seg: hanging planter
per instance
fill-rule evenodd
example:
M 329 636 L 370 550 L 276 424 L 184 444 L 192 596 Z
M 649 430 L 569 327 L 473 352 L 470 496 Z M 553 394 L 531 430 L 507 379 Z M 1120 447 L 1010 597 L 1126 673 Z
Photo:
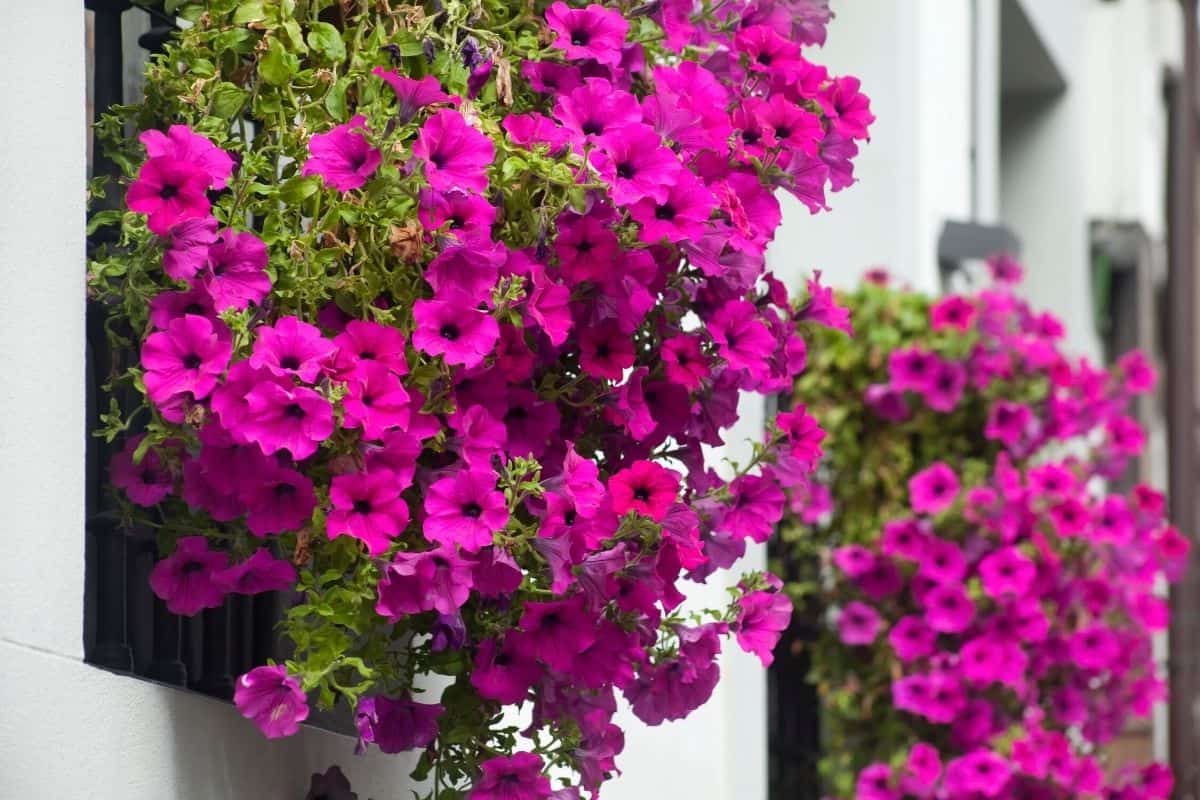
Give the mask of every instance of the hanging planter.
M 812 653 L 813 674 L 822 689 L 827 740 L 823 771 L 836 797 L 893 800 L 905 797 L 1167 798 L 1173 785 L 1170 770 L 1162 764 L 1111 766 L 1103 751 L 1133 716 L 1147 717 L 1167 689 L 1152 650 L 1152 634 L 1167 627 L 1168 609 L 1161 585 L 1180 576 L 1189 542 L 1164 519 L 1164 497 L 1147 485 L 1118 484 L 1145 447 L 1145 435 L 1127 410 L 1133 397 L 1152 391 L 1156 374 L 1143 353 L 1130 353 L 1110 371 L 1064 355 L 1062 325 L 1053 315 L 1034 311 L 1012 289 L 1022 271 L 1009 257 L 991 260 L 995 284 L 981 292 L 936 300 L 891 285 L 879 274 L 847 298 L 859 337 L 815 336 L 813 368 L 798 380 L 795 395 L 829 431 L 819 480 L 795 497 L 798 504 L 783 529 L 791 561 L 809 569 L 788 591 L 827 624 Z
M 855 78 L 834 78 L 801 56 L 801 45 L 822 41 L 829 12 L 821 2 L 594 4 L 478 2 L 215 0 L 176 6 L 189 25 L 148 67 L 145 103 L 118 110 L 101 124 L 125 179 L 126 212 L 101 212 L 94 223 L 120 225 L 119 243 L 91 263 L 91 293 L 111 308 L 115 340 L 141 357 L 111 384 L 134 389 L 139 403 L 110 409 L 102 435 L 126 440 L 111 469 L 128 517 L 160 531 L 161 557 L 150 584 L 173 612 L 192 615 L 233 595 L 282 590 L 295 595 L 281 628 L 295 655 L 240 676 L 234 702 L 268 737 L 294 735 L 314 704 L 354 706 L 362 746 L 422 753 L 415 775 L 435 798 L 567 798 L 592 793 L 615 771 L 624 736 L 613 720 L 618 693 L 648 725 L 684 717 L 708 699 L 720 675 L 716 657 L 728 637 L 766 661 L 790 611 L 772 578 L 745 574 L 723 608 L 696 612 L 684 605 L 688 584 L 732 567 L 748 539 L 764 542 L 783 510 L 783 489 L 805 480 L 820 453 L 821 431 L 803 411 L 778 415 L 745 462 L 717 475 L 705 466 L 701 445 L 722 446 L 741 392 L 778 393 L 804 368 L 806 348 L 796 326 L 848 324 L 816 279 L 799 308 L 764 270 L 764 250 L 781 220 L 775 189 L 791 191 L 814 212 L 825 208 L 825 191 L 851 184 L 851 160 L 872 119 Z

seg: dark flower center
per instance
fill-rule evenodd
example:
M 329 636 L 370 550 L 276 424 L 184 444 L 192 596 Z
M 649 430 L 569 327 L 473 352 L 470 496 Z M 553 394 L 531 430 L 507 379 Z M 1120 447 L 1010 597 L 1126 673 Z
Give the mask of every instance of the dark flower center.
M 657 219 L 667 221 L 674 220 L 677 214 L 676 208 L 669 204 L 664 204 L 656 209 L 655 215 Z
M 744 143 L 751 145 L 756 144 L 761 138 L 759 131 L 750 130 L 742 132 L 742 136 Z
M 636 169 L 633 163 L 626 161 L 617 165 L 616 172 L 617 176 L 623 179 L 628 180 L 632 179 L 636 173 Z
M 353 511 L 357 514 L 369 514 L 372 510 L 372 505 L 370 501 L 365 499 L 359 499 L 354 502 L 353 507 Z
M 524 407 L 514 406 L 507 411 L 505 415 L 505 420 L 523 420 L 528 418 L 528 412 Z
M 585 29 L 577 29 L 571 32 L 571 44 L 578 47 L 584 47 L 588 45 L 591 39 L 591 33 Z
M 183 309 L 183 314 L 193 314 L 202 315 L 205 313 L 205 309 L 198 303 L 191 303 Z
M 473 501 L 466 504 L 462 507 L 462 512 L 463 516 L 473 519 L 478 519 L 482 513 L 482 507 L 476 502 Z
M 373 360 L 376 358 L 376 354 L 372 351 L 368 350 L 364 350 L 359 353 L 359 358 L 363 360 Z
M 449 218 L 450 227 L 453 229 L 461 229 L 465 224 L 465 219 L 460 215 L 454 215 Z
M 565 512 L 563 518 L 564 523 L 569 526 L 574 525 L 577 519 L 577 511 L 573 508 Z
M 188 576 L 204 570 L 204 566 L 202 562 L 196 561 L 188 561 L 181 568 L 181 575 Z
M 199 368 L 204 361 L 196 354 L 192 353 L 183 357 L 182 362 L 185 368 L 189 370 L 193 370 Z
M 291 403 L 284 408 L 284 415 L 288 417 L 297 419 L 304 418 L 306 414 L 305 410 L 297 403 Z
M 779 126 L 775 128 L 776 137 L 779 139 L 786 139 L 790 136 L 791 132 L 790 128 L 783 126 Z
M 443 169 L 448 160 L 447 156 L 439 151 L 435 151 L 429 155 L 429 162 L 439 169 Z
M 294 496 L 296 492 L 296 488 L 294 485 L 287 483 L 278 483 L 274 488 L 273 492 L 276 498 L 282 499 Z
M 156 483 L 156 475 L 151 469 L 144 469 L 139 476 L 143 484 L 151 484 Z
M 588 254 L 594 249 L 594 243 L 586 239 L 579 242 L 576 246 L 577 253 L 582 254 Z
M 165 184 L 160 190 L 159 195 L 162 200 L 169 200 L 175 197 L 179 194 L 179 186 L 171 184 Z
M 773 60 L 773 56 L 768 52 L 761 52 L 756 59 L 757 63 L 764 66 L 770 66 Z
M 582 132 L 586 135 L 600 136 L 604 130 L 604 126 L 600 121 L 593 119 L 588 119 L 581 127 Z
M 457 340 L 461 334 L 461 332 L 457 325 L 450 323 L 444 323 L 439 330 L 439 335 L 444 339 L 452 342 Z
M 294 355 L 287 355 L 280 359 L 280 365 L 283 369 L 290 370 L 295 370 L 299 368 L 300 362 L 298 358 Z
M 645 487 L 638 487 L 633 494 L 634 499 L 643 502 L 648 502 L 650 498 L 650 491 Z

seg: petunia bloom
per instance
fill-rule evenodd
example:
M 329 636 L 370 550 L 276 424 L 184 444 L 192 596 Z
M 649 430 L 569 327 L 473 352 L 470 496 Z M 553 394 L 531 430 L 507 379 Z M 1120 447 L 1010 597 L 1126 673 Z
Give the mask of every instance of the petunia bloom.
M 489 138 L 468 124 L 459 111 L 446 109 L 434 114 L 426 121 L 412 147 L 413 156 L 424 163 L 424 175 L 432 188 L 439 191 L 464 190 L 483 193 L 488 187 L 487 168 L 495 157 L 494 145 Z
M 555 35 L 553 46 L 563 51 L 567 59 L 574 60 L 591 59 L 601 64 L 615 67 L 620 63 L 622 50 L 629 27 L 628 23 L 619 11 L 595 3 L 581 9 L 572 8 L 560 0 L 551 5 L 546 12 L 547 25 Z
M 435 482 L 427 489 L 424 506 L 426 513 L 423 530 L 426 540 L 450 546 L 459 546 L 469 552 L 476 552 L 483 547 L 492 543 L 494 534 L 502 529 L 508 521 L 509 514 L 504 495 L 496 489 L 496 475 L 489 470 L 464 470 Z
M 330 485 L 330 500 L 332 508 L 327 518 L 326 530 L 330 539 L 347 534 L 363 542 L 371 555 L 379 555 L 386 551 L 396 537 L 407 527 L 410 517 L 408 506 L 401 496 L 402 485 L 397 482 L 394 474 L 387 470 L 374 470 L 363 473 L 353 473 L 335 476 Z
M 183 222 L 207 217 L 212 206 L 206 194 L 211 181 L 210 176 L 195 164 L 172 156 L 162 156 L 145 161 L 126 195 L 126 203 L 130 210 L 147 215 L 147 226 L 154 233 L 164 237 L 173 228 Z
M 549 778 L 543 774 L 543 761 L 540 755 L 519 751 L 511 756 L 498 756 L 485 761 L 480 766 L 481 774 L 466 796 L 466 800 L 546 800 L 551 797 L 552 789 Z
M 678 474 L 652 461 L 640 460 L 609 478 L 608 486 L 614 512 L 621 516 L 631 510 L 649 517 L 661 523 L 678 495 L 680 482 Z
M 327 133 L 313 135 L 309 141 L 309 156 L 302 168 L 302 175 L 319 175 L 328 187 L 344 192 L 364 186 L 382 162 L 382 154 L 369 141 L 362 131 L 366 130 L 366 119 L 361 115 L 356 115 L 349 122 L 336 126 Z
M 149 583 L 156 596 L 165 601 L 169 612 L 185 616 L 192 616 L 204 609 L 221 606 L 227 591 L 217 577 L 228 564 L 228 556 L 225 552 L 209 550 L 207 538 L 200 536 L 188 536 L 179 540 L 173 553 L 155 565 L 149 576 Z
M 360 699 L 355 710 L 355 721 L 361 745 L 374 744 L 384 753 L 395 754 L 429 746 L 438 736 L 438 721 L 444 712 L 443 705 L 416 702 L 407 694 L 397 700 L 381 696 L 368 696 Z
M 198 400 L 207 397 L 217 385 L 220 376 L 226 369 L 232 350 L 231 337 L 223 324 L 201 316 L 188 314 L 171 322 L 165 331 L 151 334 L 142 345 L 141 357 L 147 394 L 154 403 L 160 404 L 177 395 L 189 393 Z
M 281 665 L 257 667 L 239 677 L 237 681 L 234 696 L 235 706 L 244 717 L 252 720 L 267 737 L 272 739 L 290 736 L 298 732 L 300 723 L 308 718 L 309 710 L 306 698 L 296 679 L 288 675 L 285 667 Z

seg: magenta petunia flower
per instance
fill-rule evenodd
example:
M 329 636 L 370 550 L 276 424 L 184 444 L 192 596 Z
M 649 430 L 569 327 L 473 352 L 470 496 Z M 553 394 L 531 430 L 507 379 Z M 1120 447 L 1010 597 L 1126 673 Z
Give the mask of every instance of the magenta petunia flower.
M 299 725 L 308 717 L 309 709 L 305 695 L 296 679 L 288 675 L 285 667 L 281 665 L 257 667 L 239 677 L 237 681 L 234 696 L 234 703 L 240 713 L 255 723 L 268 739 L 280 738 L 294 735 L 299 729 Z
M 834 78 L 818 98 L 827 117 L 831 120 L 833 129 L 838 133 L 850 139 L 867 139 L 869 126 L 875 121 L 875 116 L 871 113 L 869 98 L 860 91 L 861 81 L 852 75 Z
M 489 138 L 468 124 L 459 111 L 446 109 L 434 114 L 426 121 L 412 147 L 413 156 L 424 163 L 424 175 L 432 189 L 444 192 L 462 190 L 483 193 L 488 187 L 487 169 L 495 157 L 494 145 Z
M 337 350 L 333 362 L 336 373 L 346 379 L 361 362 L 379 362 L 398 375 L 407 375 L 406 341 L 402 332 L 393 327 L 371 321 L 351 320 L 333 340 Z
M 389 430 L 407 427 L 412 412 L 410 396 L 401 383 L 400 379 L 383 364 L 378 362 L 368 361 L 361 363 L 347 382 L 348 390 L 342 404 L 344 411 L 344 426 L 348 428 L 361 428 L 364 440 L 378 440 Z
M 148 130 L 139 135 L 139 139 L 145 147 L 150 158 L 167 157 L 190 163 L 201 170 L 208 176 L 212 189 L 224 189 L 233 170 L 234 164 L 233 158 L 206 138 L 193 132 L 187 125 L 171 125 L 166 133 L 156 130 Z
M 467 552 L 475 552 L 492 543 L 494 534 L 503 529 L 508 520 L 509 514 L 504 495 L 496 489 L 496 474 L 488 470 L 463 470 L 434 482 L 426 492 L 424 506 L 426 513 L 423 528 L 424 537 L 429 541 L 453 547 L 457 545 Z
M 192 162 L 169 156 L 151 158 L 144 163 L 126 195 L 126 203 L 130 210 L 147 215 L 147 225 L 150 231 L 161 236 L 166 236 L 170 230 L 185 221 L 204 218 L 209 215 L 211 204 L 206 193 L 210 184 L 210 176 L 201 168 Z
M 626 369 L 634 365 L 635 357 L 632 338 L 622 332 L 616 322 L 606 319 L 603 323 L 583 329 L 579 334 L 580 364 L 585 373 L 597 378 L 617 381 L 621 379 Z
M 566 672 L 570 669 L 574 659 L 595 641 L 597 619 L 585 609 L 583 595 L 576 595 L 568 600 L 544 602 L 530 602 L 526 604 L 517 630 L 513 635 L 513 642 L 517 649 L 527 657 L 541 661 L 549 667 L 559 672 Z
M 975 612 L 974 605 L 961 585 L 940 585 L 932 588 L 923 597 L 926 620 L 932 629 L 941 633 L 959 633 L 965 630 L 974 618 Z
M 397 115 L 402 125 L 411 121 L 419 110 L 434 104 L 450 102 L 451 98 L 443 92 L 439 81 L 433 75 L 427 75 L 419 80 L 402 76 L 393 71 L 376 66 L 372 73 L 387 83 L 394 91 L 397 101 Z
M 720 354 L 732 369 L 744 369 L 754 374 L 762 371 L 764 365 L 776 348 L 776 341 L 760 317 L 754 303 L 741 299 L 728 301 L 707 319 L 707 330 L 717 345 Z
M 431 233 L 440 232 L 445 241 L 471 245 L 478 243 L 482 246 L 491 241 L 491 229 L 497 217 L 497 208 L 484 197 L 462 191 L 438 192 L 431 189 L 423 189 L 419 196 L 418 218 L 425 230 Z
M 591 4 L 582 9 L 572 8 L 560 0 L 552 4 L 545 13 L 547 25 L 556 36 L 553 46 L 563 51 L 566 58 L 570 60 L 592 59 L 600 64 L 615 67 L 620 64 L 629 24 L 618 10 L 605 7 L 599 4 Z
M 225 229 L 221 234 L 219 241 L 209 248 L 208 270 L 201 274 L 202 284 L 209 294 L 217 311 L 224 311 L 228 309 L 242 310 L 253 304 L 260 303 L 271 289 L 271 280 L 266 271 L 268 256 L 266 245 L 253 233 Z
M 336 349 L 334 343 L 324 338 L 318 328 L 293 316 L 286 316 L 278 319 L 273 326 L 263 325 L 256 330 L 256 339 L 249 362 L 253 367 L 266 369 L 279 376 L 292 376 L 306 383 L 314 383 Z
M 160 404 L 177 395 L 189 393 L 197 400 L 207 397 L 216 386 L 228 363 L 232 350 L 231 336 L 223 324 L 204 317 L 189 314 L 170 322 L 166 330 L 152 334 L 143 343 L 141 357 L 147 394 L 153 403 Z
M 891 766 L 885 763 L 873 763 L 864 768 L 857 777 L 855 788 L 855 800 L 902 800 L 903 794 L 893 786 Z
M 173 477 L 161 460 L 156 449 L 147 449 L 139 463 L 134 464 L 134 453 L 145 436 L 139 435 L 130 438 L 122 450 L 113 456 L 109 469 L 109 476 L 114 486 L 123 490 L 127 497 L 135 504 L 146 507 L 154 506 L 171 494 L 174 483 Z
M 949 508 L 957 499 L 960 489 L 958 477 L 948 465 L 942 462 L 937 462 L 913 476 L 908 483 L 911 506 L 917 513 L 938 514 Z
M 729 532 L 737 538 L 749 538 L 758 543 L 767 542 L 783 514 L 785 497 L 777 481 L 761 475 L 742 475 L 730 483 L 731 502 L 717 529 Z
M 677 155 L 663 144 L 660 135 L 645 124 L 636 124 L 610 131 L 599 139 L 600 149 L 592 151 L 590 159 L 600 176 L 611 188 L 612 203 L 623 206 L 631 205 L 648 198 L 656 202 L 666 202 L 670 187 L 684 169 Z
M 478 554 L 478 559 L 472 567 L 473 588 L 482 597 L 494 598 L 505 597 L 516 591 L 523 582 L 525 574 L 507 550 L 498 546 L 484 547 Z
M 1023 597 L 1029 592 L 1037 576 L 1037 567 L 1033 560 L 1014 547 L 1010 546 L 993 551 L 979 562 L 979 572 L 984 592 L 994 599 Z
M 338 191 L 344 192 L 364 186 L 380 165 L 382 158 L 381 152 L 373 146 L 362 132 L 367 130 L 365 117 L 356 114 L 349 122 L 336 126 L 327 133 L 312 135 L 309 141 L 310 156 L 303 166 L 302 175 L 320 175 L 326 185 Z
M 1074 632 L 1069 641 L 1070 659 L 1082 669 L 1096 672 L 1114 668 L 1120 654 L 1121 642 L 1112 629 L 1102 624 L 1095 624 Z
M 904 662 L 909 662 L 931 655 L 935 647 L 937 634 L 920 616 L 910 615 L 899 619 L 888 633 L 888 641 L 895 653 L 897 658 Z
M 413 314 L 416 327 L 412 336 L 412 344 L 418 350 L 432 356 L 441 355 L 447 364 L 460 364 L 468 368 L 477 366 L 492 352 L 499 338 L 499 327 L 495 319 L 486 311 L 475 308 L 468 297 L 450 291 L 443 299 L 419 300 L 413 304 Z
M 399 700 L 380 696 L 368 696 L 360 699 L 355 710 L 355 719 L 361 745 L 374 744 L 384 753 L 393 754 L 426 747 L 433 743 L 438 734 L 438 721 L 444 712 L 443 705 L 416 702 L 406 693 Z
M 266 592 L 283 590 L 295 586 L 297 578 L 296 570 L 289 561 L 274 557 L 267 548 L 258 548 L 249 558 L 217 573 L 214 579 L 216 583 L 229 593 L 248 595 L 254 595 Z
M 246 413 L 236 427 L 248 441 L 256 442 L 267 455 L 286 449 L 295 460 L 303 460 L 316 452 L 318 445 L 332 435 L 334 428 L 333 412 L 329 402 L 320 393 L 305 387 L 288 387 L 273 383 L 259 383 L 245 395 Z
M 610 227 L 610 220 L 596 213 L 581 215 L 567 213 L 560 216 L 557 221 L 558 232 L 553 248 L 559 262 L 559 268 L 565 277 L 574 282 L 589 280 L 600 280 L 606 275 L 621 252 L 619 240 Z
M 883 622 L 877 611 L 872 606 L 856 601 L 849 603 L 840 610 L 837 619 L 839 637 L 843 643 L 851 645 L 868 645 L 873 643 L 878 636 L 883 626 Z
M 149 301 L 149 319 L 152 326 L 159 330 L 164 330 L 169 326 L 170 322 L 187 314 L 191 314 L 215 319 L 216 315 L 211 298 L 203 288 L 194 288 L 184 291 L 162 292 Z
M 585 143 L 595 143 L 608 134 L 618 138 L 626 128 L 642 125 L 642 114 L 636 97 L 629 92 L 614 87 L 608 79 L 589 76 L 581 86 L 557 98 L 553 113 L 579 151 Z
M 613 475 L 608 482 L 613 511 L 620 516 L 632 510 L 661 522 L 665 519 L 667 513 L 676 500 L 681 482 L 677 473 L 651 461 L 640 460 Z
M 155 595 L 164 601 L 171 613 L 191 617 L 203 609 L 219 607 L 224 600 L 226 590 L 218 578 L 221 572 L 228 564 L 227 553 L 209 550 L 208 540 L 203 536 L 189 536 L 179 539 L 173 553 L 156 564 L 150 573 L 149 583 Z
M 510 637 L 499 643 L 493 639 L 487 639 L 480 643 L 469 680 L 481 697 L 509 705 L 521 703 L 527 696 L 531 687 L 544 673 L 541 667 L 512 643 Z
M 631 206 L 629 211 L 634 220 L 641 225 L 640 240 L 652 244 L 664 241 L 674 243 L 701 238 L 705 231 L 705 224 L 718 204 L 713 193 L 689 172 L 680 173 L 675 183 L 670 187 L 666 197 L 660 201 L 648 197 Z
M 661 351 L 668 379 L 690 391 L 698 390 L 705 379 L 709 377 L 711 370 L 707 359 L 701 350 L 701 341 L 697 336 L 681 334 L 667 339 L 663 342 Z
M 984 434 L 986 438 L 1000 442 L 1011 450 L 1029 439 L 1036 423 L 1032 410 L 1027 405 L 999 399 L 992 407 L 985 425 Z
M 954 796 L 969 796 L 973 794 L 986 798 L 1001 797 L 1009 782 L 1013 772 L 1011 764 L 999 755 L 990 750 L 979 749 L 948 762 L 945 769 L 944 788 Z
M 721 674 L 715 657 L 720 653 L 719 625 L 709 624 L 700 626 L 677 628 L 680 641 L 678 654 L 672 658 L 664 658 L 652 664 L 644 663 L 640 666 L 635 683 L 623 690 L 634 714 L 647 725 L 657 725 L 666 720 L 682 719 L 709 700 Z
M 232 441 L 239 444 L 246 444 L 252 442 L 245 434 L 243 426 L 249 410 L 246 397 L 251 390 L 264 383 L 274 383 L 289 389 L 292 385 L 290 380 L 279 376 L 264 369 L 257 369 L 251 366 L 246 359 L 232 364 L 223 383 L 214 390 L 209 404 Z
M 738 601 L 738 616 L 733 626 L 739 646 L 746 652 L 757 656 L 766 668 L 773 663 L 773 652 L 784 630 L 788 627 L 793 611 L 793 603 L 786 595 L 775 591 L 755 591 L 747 594 Z
M 218 221 L 210 215 L 202 218 L 186 220 L 171 228 L 167 236 L 167 243 L 163 258 L 163 270 L 172 279 L 189 281 L 194 278 L 207 262 L 209 249 L 217 240 Z
M 956 361 L 937 359 L 929 380 L 923 391 L 924 400 L 932 409 L 945 413 L 953 411 L 961 401 L 967 382 L 967 372 L 963 365 Z
M 933 330 L 952 329 L 965 332 L 971 328 L 977 315 L 977 309 L 971 301 L 960 295 L 952 295 L 939 300 L 930 307 L 930 314 L 931 326 Z
M 391 471 L 381 469 L 334 476 L 330 486 L 330 501 L 332 508 L 327 517 L 326 526 L 327 535 L 332 539 L 345 534 L 363 541 L 371 555 L 380 555 L 390 547 L 392 540 L 406 528 L 410 519 L 408 505 L 401 496 L 402 486 Z
M 498 279 L 501 266 L 507 261 L 504 247 L 477 242 L 470 245 L 445 248 L 426 268 L 424 278 L 433 287 L 436 299 L 458 298 L 464 308 L 491 304 L 491 291 Z
M 309 521 L 316 506 L 316 498 L 312 481 L 305 475 L 295 470 L 279 467 L 248 486 L 242 494 L 242 499 L 248 510 L 246 521 L 249 531 L 256 536 L 299 530 Z
M 527 295 L 525 308 L 530 318 L 545 334 L 555 348 L 563 344 L 574 325 L 574 321 L 570 311 L 570 290 L 566 285 L 553 281 L 541 265 L 534 265 L 530 270 L 529 274 L 531 285 Z
M 466 796 L 466 800 L 547 800 L 551 797 L 552 789 L 549 778 L 542 773 L 544 764 L 541 756 L 533 753 L 519 752 L 507 757 L 501 756 L 484 761 L 480 767 L 482 773 Z
M 434 610 L 442 614 L 453 614 L 468 600 L 473 583 L 472 564 L 459 556 L 453 547 L 441 547 L 430 551 L 397 553 L 391 562 L 383 569 L 378 588 L 379 596 L 375 611 L 394 624 L 404 616 Z

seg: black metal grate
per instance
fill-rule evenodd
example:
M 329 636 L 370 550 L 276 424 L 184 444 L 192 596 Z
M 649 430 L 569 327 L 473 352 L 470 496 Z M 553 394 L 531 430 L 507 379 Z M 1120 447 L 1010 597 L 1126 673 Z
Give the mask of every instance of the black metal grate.
M 147 578 L 156 558 L 153 532 L 128 529 L 122 525 L 107 487 L 107 467 L 115 448 L 89 434 L 100 426 L 99 411 L 108 407 L 109 398 L 102 388 L 109 376 L 125 367 L 137 354 L 111 350 L 105 331 L 108 310 L 93 300 L 87 310 L 88 415 L 85 622 L 85 659 L 96 666 L 230 699 L 236 676 L 268 658 L 280 658 L 274 628 L 282 613 L 280 596 L 273 594 L 253 597 L 231 596 L 224 605 L 188 619 L 174 615 L 151 593 Z M 122 33 L 132 14 L 150 13 L 151 27 L 138 38 L 138 45 L 152 51 L 161 48 L 174 24 L 168 15 L 121 0 L 85 0 L 85 8 L 92 12 L 91 60 L 93 123 L 106 108 L 124 101 L 125 54 Z M 104 157 L 98 142 L 93 142 L 92 175 L 115 174 L 116 167 Z M 111 233 L 101 229 L 89 243 L 89 249 L 110 242 Z

